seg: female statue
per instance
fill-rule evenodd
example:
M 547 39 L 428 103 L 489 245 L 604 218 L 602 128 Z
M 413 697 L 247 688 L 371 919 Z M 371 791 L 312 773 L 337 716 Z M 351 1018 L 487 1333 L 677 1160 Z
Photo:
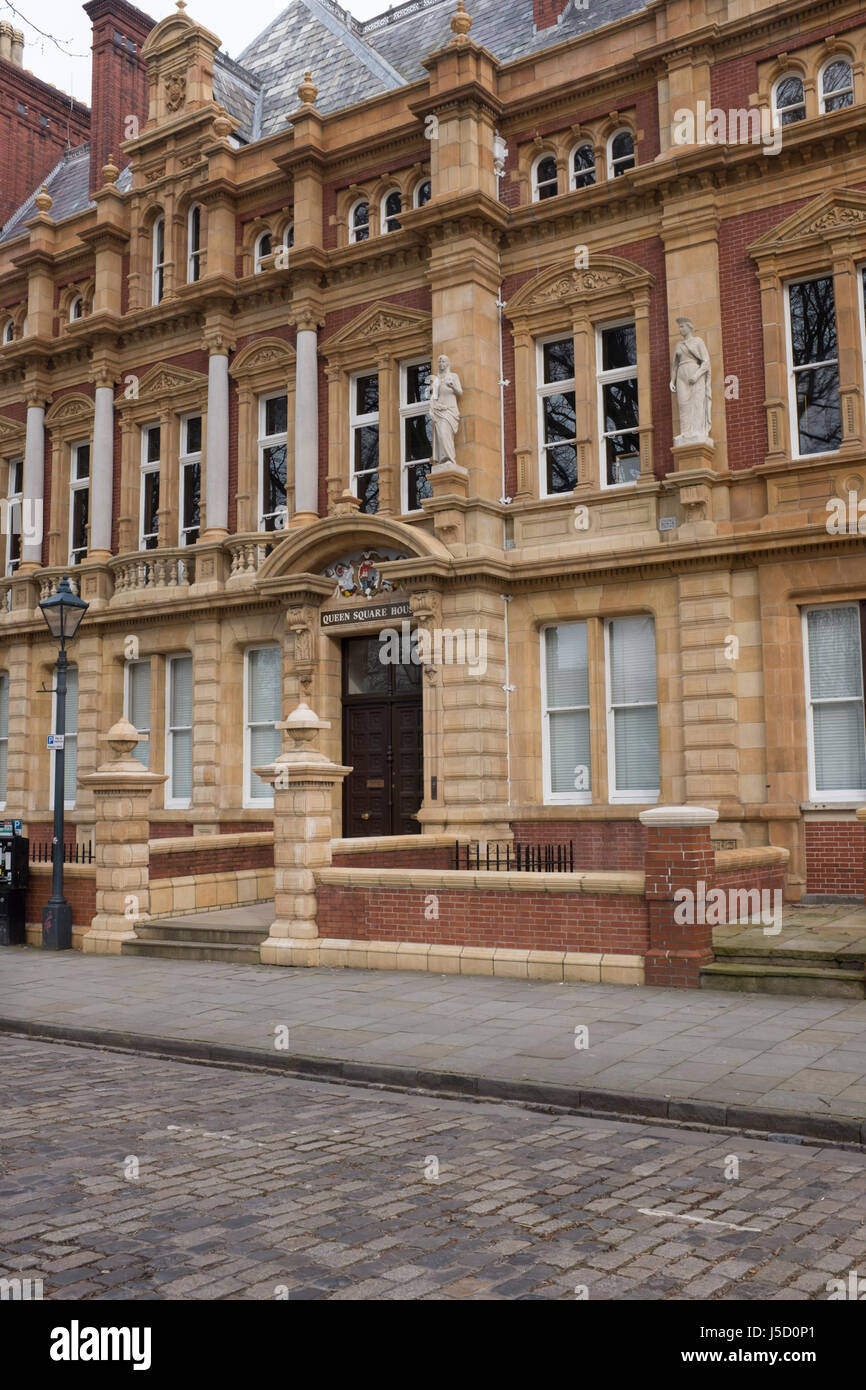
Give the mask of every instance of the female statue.
M 679 317 L 677 321 L 681 334 L 681 340 L 675 348 L 671 372 L 670 390 L 676 394 L 679 414 L 679 433 L 674 440 L 674 444 L 693 443 L 709 440 L 711 424 L 711 367 L 709 355 L 704 341 L 695 335 L 693 322 L 688 317 Z
M 438 375 L 433 376 L 431 384 L 430 415 L 432 426 L 432 465 L 456 464 L 455 443 L 460 419 L 458 401 L 463 391 L 458 375 L 450 370 L 450 359 L 442 354 L 438 359 Z

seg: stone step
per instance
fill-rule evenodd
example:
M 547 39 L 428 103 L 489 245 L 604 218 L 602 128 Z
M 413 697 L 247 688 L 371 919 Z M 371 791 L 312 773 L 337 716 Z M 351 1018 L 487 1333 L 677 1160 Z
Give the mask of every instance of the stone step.
M 179 939 L 174 936 L 163 935 L 143 939 L 123 942 L 122 954 L 180 960 L 194 960 L 238 964 L 261 964 L 259 947 L 256 943 L 242 944 Z
M 804 965 L 834 963 L 843 968 L 854 969 L 866 966 L 866 950 L 861 947 L 817 946 L 800 947 L 796 948 L 782 945 L 731 945 L 714 943 L 714 952 L 717 960 L 729 959 L 741 962 L 774 963 L 790 962 Z
M 840 965 L 832 958 L 811 963 L 799 957 L 788 959 L 774 958 L 773 963 L 740 957 L 726 957 L 700 969 L 700 986 L 705 989 L 861 999 L 866 998 L 863 966 L 852 968 Z
M 141 940 L 159 940 L 168 938 L 183 942 L 197 942 L 201 944 L 213 944 L 236 945 L 244 947 L 256 946 L 267 937 L 268 932 L 259 925 L 239 926 L 209 926 L 186 923 L 176 924 L 169 918 L 136 925 L 136 936 Z

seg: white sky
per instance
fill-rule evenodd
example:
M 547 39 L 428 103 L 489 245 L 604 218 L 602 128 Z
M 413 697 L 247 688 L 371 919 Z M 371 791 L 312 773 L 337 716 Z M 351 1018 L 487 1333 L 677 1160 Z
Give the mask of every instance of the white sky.
M 5 19 L 25 32 L 24 68 L 88 104 L 90 100 L 90 57 L 91 29 L 89 20 L 77 0 L 13 0 L 0 0 L 0 19 Z M 234 57 L 287 7 L 288 0 L 200 0 L 188 0 L 187 13 L 221 38 L 223 51 Z M 357 18 L 364 19 L 382 13 L 389 8 L 389 0 L 337 0 Z M 156 20 L 164 18 L 177 9 L 174 0 L 130 0 Z M 57 40 L 64 52 L 39 34 L 39 30 Z

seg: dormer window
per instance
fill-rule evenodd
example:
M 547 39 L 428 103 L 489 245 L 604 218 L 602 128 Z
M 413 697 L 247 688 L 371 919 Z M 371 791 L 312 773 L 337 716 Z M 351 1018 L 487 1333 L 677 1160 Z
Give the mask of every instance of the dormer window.
M 620 176 L 635 167 L 634 139 L 630 130 L 621 130 L 614 133 L 609 140 L 608 149 L 608 177 L 612 179 Z
M 202 251 L 201 236 L 201 206 L 197 204 L 190 208 L 188 219 L 188 245 L 187 278 L 188 283 L 195 283 L 201 278 Z
M 536 163 L 533 170 L 533 201 L 540 201 L 558 195 L 558 177 L 556 160 L 553 155 L 544 155 Z
M 254 257 L 254 271 L 256 274 L 261 273 L 263 266 L 263 261 L 272 254 L 272 239 L 270 231 L 265 231 L 260 234 L 255 242 Z
M 385 195 L 382 201 L 381 226 L 384 233 L 400 230 L 401 225 L 399 218 L 402 208 L 402 197 L 399 189 L 394 189 Z
M 773 90 L 773 107 L 774 125 L 783 127 L 806 119 L 806 110 L 804 84 L 800 76 L 796 74 L 787 74 L 777 81 Z
M 154 224 L 152 236 L 152 305 L 158 305 L 164 297 L 165 281 L 165 217 L 159 217 Z
M 370 234 L 369 217 L 369 204 L 366 200 L 362 200 L 353 205 L 349 217 L 349 228 L 350 242 L 355 243 L 367 240 Z

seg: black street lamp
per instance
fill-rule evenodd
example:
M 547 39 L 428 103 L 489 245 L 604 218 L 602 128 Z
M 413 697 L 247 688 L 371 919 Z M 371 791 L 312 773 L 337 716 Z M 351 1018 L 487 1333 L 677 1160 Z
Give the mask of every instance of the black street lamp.
M 58 950 L 70 948 L 72 943 L 72 914 L 63 892 L 65 757 L 64 747 L 66 718 L 67 666 L 66 642 L 74 637 L 89 605 L 71 591 L 68 578 L 64 574 L 55 593 L 39 605 L 51 634 L 61 642 L 56 664 L 56 693 L 54 788 L 54 828 L 52 850 L 52 894 L 43 911 L 42 948 Z

